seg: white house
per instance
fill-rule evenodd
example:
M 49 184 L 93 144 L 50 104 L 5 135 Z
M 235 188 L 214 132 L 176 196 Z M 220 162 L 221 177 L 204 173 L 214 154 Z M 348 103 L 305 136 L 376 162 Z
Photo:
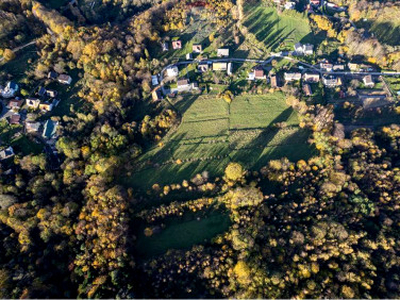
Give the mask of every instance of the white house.
M 26 104 L 29 108 L 36 109 L 38 108 L 40 104 L 40 100 L 35 98 L 27 98 L 26 100 Z
M 374 87 L 375 84 L 373 80 L 371 75 L 366 75 L 368 76 L 363 77 L 363 82 L 365 86 L 370 88 Z
M 4 160 L 10 158 L 15 155 L 14 152 L 13 148 L 11 146 L 7 148 L 0 151 L 0 160 Z
M 297 43 L 294 45 L 294 49 L 297 55 L 313 55 L 314 51 L 314 45 L 310 44 L 305 44 Z
M 225 48 L 221 48 L 217 50 L 217 56 L 220 57 L 229 57 L 229 49 Z
M 291 10 L 295 9 L 295 7 L 296 3 L 291 1 L 287 1 L 284 6 L 286 8 L 284 9 Z
M 287 73 L 285 72 L 284 74 L 284 78 L 286 82 L 297 81 L 299 81 L 301 78 L 301 73 L 296 73 L 298 72 L 292 73 Z
M 178 67 L 174 66 L 172 67 L 170 67 L 166 69 L 167 75 L 169 77 L 176 77 L 180 74 L 179 73 Z
M 9 81 L 4 89 L 1 89 L 0 87 L 0 93 L 3 98 L 10 98 L 15 96 L 15 94 L 19 89 L 19 87 L 15 82 L 11 81 L 10 82 Z
M 66 74 L 63 74 L 59 75 L 57 80 L 59 80 L 57 81 L 63 84 L 70 85 L 72 83 L 72 79 L 71 76 L 70 76 Z

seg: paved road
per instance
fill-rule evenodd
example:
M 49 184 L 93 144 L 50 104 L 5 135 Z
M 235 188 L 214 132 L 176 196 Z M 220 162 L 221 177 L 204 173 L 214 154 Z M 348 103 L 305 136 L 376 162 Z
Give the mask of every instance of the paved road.
M 197 60 L 183 61 L 178 62 L 174 64 L 171 64 L 163 68 L 160 75 L 160 82 L 162 83 L 164 79 L 164 73 L 166 69 L 174 66 L 194 64 L 202 62 L 202 63 L 227 62 L 249 62 L 261 64 L 266 64 L 270 63 L 272 59 L 277 58 L 281 58 L 293 61 L 299 64 L 301 64 L 317 72 L 330 75 L 342 75 L 347 76 L 360 75 L 364 75 L 381 76 L 379 75 L 388 76 L 399 76 L 400 72 L 363 72 L 341 71 L 333 71 L 329 72 L 321 70 L 318 66 L 315 66 L 298 60 L 292 57 L 279 55 L 274 55 L 265 60 L 253 59 L 245 58 L 247 59 L 241 58 L 227 58 L 209 59 L 201 61 Z
M 17 47 L 11 50 L 14 52 L 14 53 L 19 51 L 20 50 L 36 43 L 36 40 L 34 40 L 30 42 L 21 46 Z M 4 59 L 4 57 L 1 57 L 0 60 L 1 63 Z

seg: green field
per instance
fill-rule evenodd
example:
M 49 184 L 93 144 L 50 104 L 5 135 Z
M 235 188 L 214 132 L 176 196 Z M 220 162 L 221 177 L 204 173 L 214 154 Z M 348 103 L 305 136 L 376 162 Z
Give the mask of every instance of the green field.
M 264 43 L 267 48 L 271 51 L 281 50 L 285 49 L 289 50 L 293 50 L 293 45 L 298 42 L 315 44 L 316 42 L 314 35 L 312 33 L 307 17 L 304 15 L 293 11 L 289 12 L 285 11 L 278 15 L 276 7 L 265 7 L 262 1 L 256 2 L 256 4 L 249 4 L 244 6 L 245 19 L 242 25 L 246 26 L 250 33 L 254 34 L 258 40 Z
M 155 183 L 162 184 L 178 183 L 186 179 L 190 179 L 195 175 L 207 170 L 212 177 L 222 175 L 225 167 L 231 161 L 239 161 L 248 169 L 258 169 L 266 164 L 271 159 L 286 157 L 294 161 L 304 158 L 308 158 L 312 153 L 311 147 L 307 142 L 308 132 L 299 128 L 297 114 L 285 104 L 285 99 L 283 93 L 275 93 L 266 95 L 249 95 L 236 97 L 231 104 L 214 96 L 186 96 L 181 100 L 176 100 L 172 104 L 182 115 L 182 122 L 178 129 L 168 134 L 162 141 L 162 146 L 157 146 L 147 152 L 139 158 L 129 176 L 123 179 L 124 183 L 139 189 L 148 189 Z M 274 124 L 284 122 L 287 128 L 277 129 Z
M 136 247 L 139 257 L 146 258 L 162 254 L 171 249 L 188 249 L 195 244 L 203 244 L 210 241 L 212 238 L 228 229 L 230 225 L 229 215 L 217 210 L 207 212 L 200 212 L 195 214 L 186 212 L 182 218 L 169 218 L 164 221 L 166 228 L 161 230 L 160 232 L 148 237 L 143 234 L 143 229 L 138 236 Z

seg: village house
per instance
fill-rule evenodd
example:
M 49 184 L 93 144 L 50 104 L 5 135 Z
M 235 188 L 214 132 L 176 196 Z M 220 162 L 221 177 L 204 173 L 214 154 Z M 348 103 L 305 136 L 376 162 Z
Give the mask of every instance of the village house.
M 179 40 L 174 40 L 176 41 L 172 41 L 172 48 L 175 50 L 181 49 L 182 47 L 182 42 Z
M 248 80 L 264 80 L 266 79 L 266 75 L 264 71 L 261 67 L 255 67 L 248 75 Z
M 50 119 L 45 122 L 42 137 L 48 140 L 53 140 L 57 138 L 57 134 L 58 122 L 57 122 Z
M 41 124 L 40 122 L 32 122 L 29 121 L 25 122 L 25 129 L 27 133 L 35 133 L 39 132 L 39 131 Z
M 54 71 L 50 71 L 48 74 L 48 79 L 55 80 L 57 80 L 58 76 L 58 73 Z
M 219 48 L 217 51 L 217 56 L 220 57 L 229 57 L 229 49 L 225 48 Z
M 319 82 L 320 78 L 320 75 L 317 73 L 305 73 L 303 76 L 303 80 L 306 82 L 311 83 L 315 83 Z
M 320 0 L 310 0 L 310 4 L 314 6 L 319 6 L 320 4 Z
M 57 80 L 61 83 L 66 85 L 70 85 L 72 83 L 72 79 L 71 76 L 70 76 L 66 74 L 62 74 L 60 75 L 59 75 Z
M 194 44 L 192 47 L 192 49 L 193 53 L 197 53 L 198 54 L 202 52 L 202 45 L 198 44 Z
M 296 43 L 294 46 L 295 51 L 297 55 L 313 55 L 314 51 L 313 52 L 314 46 L 310 44 L 306 44 Z
M 54 107 L 54 103 L 52 102 L 53 103 L 48 102 L 44 102 L 39 104 L 39 109 L 43 111 L 48 111 L 48 112 L 52 111 Z
M 333 65 L 333 70 L 336 71 L 344 71 L 345 69 L 345 65 L 341 64 L 337 64 Z
M 321 62 L 320 65 L 320 69 L 323 71 L 331 72 L 333 69 L 333 64 L 326 62 Z
M 169 50 L 169 47 L 167 42 L 165 42 L 161 44 L 162 48 L 162 51 L 165 52 Z
M 203 73 L 209 71 L 209 64 L 207 63 L 200 63 L 197 68 L 198 72 Z
M 303 91 L 306 96 L 312 96 L 312 90 L 310 85 L 308 84 L 304 84 L 303 87 Z
M 46 94 L 48 97 L 55 98 L 57 96 L 58 92 L 54 90 L 46 90 Z
M 301 73 L 293 72 L 295 73 L 289 73 L 285 72 L 284 74 L 284 78 L 286 82 L 297 81 L 301 79 Z
M 214 62 L 213 65 L 213 71 L 226 71 L 227 69 L 227 63 L 223 62 Z
M 19 111 L 23 104 L 23 100 L 17 99 L 12 99 L 14 100 L 10 100 L 7 106 L 8 109 L 15 111 Z
M 159 84 L 158 76 L 156 75 L 152 75 L 151 77 L 152 81 L 152 85 L 155 86 Z
M 179 73 L 178 67 L 174 66 L 170 67 L 166 69 L 167 75 L 169 77 L 176 77 L 180 74 Z
M 341 78 L 336 76 L 330 75 L 328 76 L 326 76 L 322 77 L 322 81 L 325 86 L 331 88 L 338 86 L 340 86 L 342 83 Z
M 227 66 L 227 75 L 230 75 L 228 76 L 232 75 L 232 64 L 230 61 Z
M 189 80 L 187 79 L 179 79 L 177 82 L 177 91 L 180 92 L 186 92 L 191 90 L 192 89 L 192 85 L 191 85 Z
M 16 92 L 18 92 L 19 88 L 19 87 L 15 82 L 11 81 L 10 82 L 9 81 L 4 89 L 0 88 L 0 93 L 3 98 L 11 98 L 15 96 Z
M 359 66 L 358 64 L 349 62 L 348 65 L 348 69 L 349 67 L 350 71 L 357 72 L 355 71 L 359 71 Z
M 373 88 L 375 84 L 373 80 L 371 75 L 368 75 L 363 77 L 363 82 L 365 86 L 369 88 Z
M 40 103 L 40 100 L 35 98 L 27 98 L 26 100 L 26 104 L 28 107 L 29 108 L 34 109 L 34 110 L 38 108 Z
M 284 6 L 285 9 L 288 10 L 294 10 L 296 5 L 296 3 L 292 1 L 287 1 Z
M 43 87 L 39 87 L 38 91 L 37 93 L 39 97 L 43 97 L 46 93 L 47 92 L 45 88 Z
M 269 78 L 270 76 L 270 80 L 271 86 L 272 88 L 276 88 L 280 87 L 278 85 L 278 80 L 276 74 L 270 74 Z
M 19 114 L 15 114 L 11 116 L 10 116 L 8 120 L 8 123 L 11 125 L 16 125 L 20 124 L 21 116 Z
M 5 160 L 14 156 L 15 155 L 14 152 L 13 148 L 11 146 L 7 148 L 0 151 L 0 160 Z
M 152 93 L 152 98 L 154 102 L 162 100 L 163 98 L 162 90 L 160 86 L 159 86 L 153 90 Z

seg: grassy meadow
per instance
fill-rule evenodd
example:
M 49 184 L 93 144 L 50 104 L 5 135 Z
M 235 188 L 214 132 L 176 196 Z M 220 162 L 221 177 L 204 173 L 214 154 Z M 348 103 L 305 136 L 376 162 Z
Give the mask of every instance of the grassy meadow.
M 278 15 L 276 8 L 265 6 L 262 1 L 256 1 L 256 4 L 248 4 L 244 6 L 245 20 L 244 18 L 243 25 L 247 27 L 248 31 L 256 36 L 259 41 L 263 42 L 270 51 L 274 51 L 282 49 L 286 49 L 293 50 L 293 45 L 298 42 L 307 43 L 305 42 L 315 43 L 313 36 L 307 17 L 299 13 L 289 12 L 283 12 Z
M 222 176 L 225 167 L 231 161 L 241 162 L 245 168 L 256 170 L 263 166 L 271 159 L 286 157 L 295 161 L 304 158 L 308 158 L 312 153 L 311 148 L 307 142 L 308 132 L 299 128 L 297 114 L 286 105 L 283 93 L 275 93 L 266 95 L 247 95 L 236 97 L 230 105 L 222 99 L 208 95 L 197 96 L 189 95 L 172 103 L 177 110 L 182 114 L 182 122 L 176 130 L 168 134 L 161 142 L 161 146 L 156 146 L 138 159 L 134 164 L 134 168 L 124 180 L 125 184 L 140 189 L 150 189 L 153 184 L 157 183 L 162 185 L 181 182 L 186 179 L 191 179 L 195 174 L 207 171 L 210 176 Z M 279 129 L 273 124 L 282 122 L 286 123 L 286 128 Z

